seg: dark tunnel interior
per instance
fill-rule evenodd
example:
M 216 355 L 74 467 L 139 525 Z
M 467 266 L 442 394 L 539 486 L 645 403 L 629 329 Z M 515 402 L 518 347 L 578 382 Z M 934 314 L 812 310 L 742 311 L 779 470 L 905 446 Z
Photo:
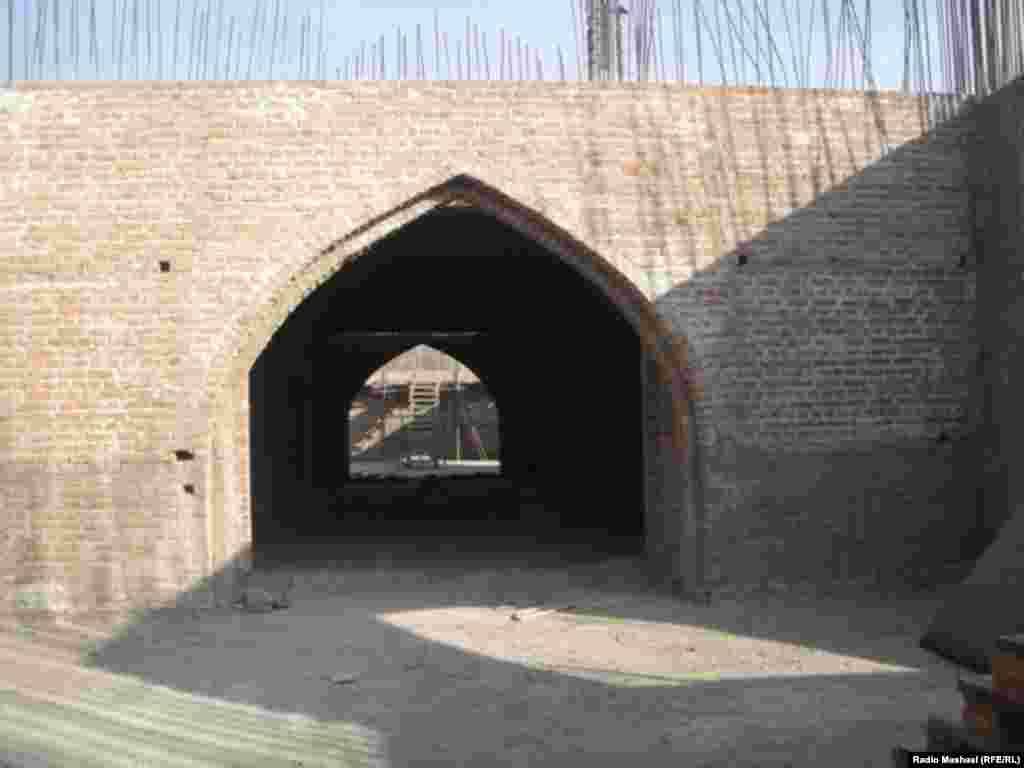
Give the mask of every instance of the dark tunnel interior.
M 344 552 L 372 556 L 372 549 L 402 541 L 412 550 L 431 551 L 441 542 L 473 541 L 498 550 L 521 548 L 560 552 L 639 554 L 643 540 L 643 497 L 641 344 L 635 330 L 593 284 L 544 248 L 484 211 L 465 206 L 440 207 L 382 238 L 356 256 L 295 308 L 250 370 L 250 465 L 254 557 L 257 563 L 337 559 Z M 476 333 L 467 337 L 436 338 L 429 343 L 477 372 L 500 411 L 501 471 L 497 477 L 429 477 L 368 482 L 350 476 L 348 408 L 368 377 L 383 364 L 418 343 L 411 333 Z M 376 332 L 402 332 L 406 337 L 357 337 Z

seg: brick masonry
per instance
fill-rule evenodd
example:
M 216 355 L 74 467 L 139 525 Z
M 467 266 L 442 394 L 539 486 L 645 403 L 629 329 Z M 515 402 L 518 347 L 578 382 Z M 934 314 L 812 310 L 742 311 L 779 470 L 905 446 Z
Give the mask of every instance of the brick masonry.
M 704 491 L 684 520 L 662 520 L 663 535 L 699 538 L 701 570 L 710 583 L 843 578 L 956 558 L 962 536 L 977 527 L 973 487 L 951 483 L 975 436 L 969 406 L 978 351 L 974 323 L 975 271 L 966 152 L 976 129 L 971 109 L 929 131 L 926 114 L 949 103 L 890 93 L 701 88 L 652 84 L 352 82 L 348 83 L 26 83 L 0 93 L 0 562 L 3 608 L 67 610 L 159 601 L 244 558 L 248 534 L 247 371 L 276 327 L 340 262 L 323 249 L 444 181 L 465 173 L 540 214 L 600 255 L 640 291 L 686 347 L 703 390 L 691 435 L 702 461 L 684 466 L 661 453 L 672 408 L 650 406 L 646 429 L 649 497 L 683 484 Z M 415 206 L 393 214 L 394 227 L 425 209 Z
M 975 221 L 973 235 L 978 256 L 978 346 L 972 399 L 973 418 L 978 425 L 980 450 L 974 456 L 973 466 L 981 479 L 978 485 L 985 529 L 993 534 L 1024 501 L 1024 487 L 1011 469 L 1024 448 L 1021 441 L 1019 395 L 1024 366 L 1019 353 L 1024 339 L 1024 306 L 1020 299 L 1024 285 L 1024 254 L 1019 247 L 1022 239 L 1021 216 L 1022 159 L 1024 155 L 1024 127 L 1019 116 L 1024 99 L 1024 82 L 1015 80 L 976 107 L 977 141 L 972 145 L 970 185 Z

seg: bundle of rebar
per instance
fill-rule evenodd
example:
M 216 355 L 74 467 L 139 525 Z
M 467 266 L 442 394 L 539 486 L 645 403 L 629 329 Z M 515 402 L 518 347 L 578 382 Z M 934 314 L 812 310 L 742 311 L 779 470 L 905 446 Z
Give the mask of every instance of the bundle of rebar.
M 23 0 L 7 0 L 8 80 L 107 78 L 214 80 L 290 79 L 305 80 L 347 79 L 544 80 L 544 52 L 504 27 L 491 36 L 467 15 L 457 31 L 442 29 L 439 11 L 433 13 L 433 56 L 428 54 L 429 37 L 419 22 L 409 33 L 400 26 L 342 52 L 333 48 L 323 0 L 318 12 L 306 11 L 292 20 L 282 0 L 254 0 L 251 15 L 226 14 L 224 0 L 155 0 Z M 569 0 L 574 54 L 567 62 L 560 43 L 550 53 L 557 65 L 546 70 L 560 80 L 627 81 L 671 81 L 709 84 L 878 90 L 873 68 L 871 0 L 631 0 L 628 8 L 619 0 Z M 1024 0 L 903 0 L 903 90 L 910 93 L 988 94 L 1024 73 Z M 110 29 L 109 46 L 101 51 L 98 29 Z M 15 62 L 15 38 L 21 43 L 21 61 Z M 164 10 L 174 7 L 174 19 L 164 18 Z

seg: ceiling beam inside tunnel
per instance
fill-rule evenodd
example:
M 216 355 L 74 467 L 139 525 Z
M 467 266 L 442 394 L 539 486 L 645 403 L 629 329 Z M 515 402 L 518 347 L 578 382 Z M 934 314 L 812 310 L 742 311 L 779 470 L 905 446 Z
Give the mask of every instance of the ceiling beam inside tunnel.
M 471 340 L 484 335 L 482 331 L 464 332 L 398 331 L 386 332 L 351 332 L 347 331 L 331 335 L 326 342 L 331 345 L 356 343 L 367 340 L 383 340 L 405 342 L 416 340 L 424 340 L 428 342 L 432 340 L 446 340 L 450 341 Z

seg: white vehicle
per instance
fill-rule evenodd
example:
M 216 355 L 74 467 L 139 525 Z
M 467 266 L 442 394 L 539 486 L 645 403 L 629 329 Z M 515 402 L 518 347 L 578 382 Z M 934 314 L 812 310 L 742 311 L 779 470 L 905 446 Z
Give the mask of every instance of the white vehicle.
M 401 463 L 405 468 L 418 469 L 432 468 L 437 469 L 439 466 L 439 460 L 431 455 L 423 453 L 417 453 L 415 454 L 409 454 L 401 458 Z

